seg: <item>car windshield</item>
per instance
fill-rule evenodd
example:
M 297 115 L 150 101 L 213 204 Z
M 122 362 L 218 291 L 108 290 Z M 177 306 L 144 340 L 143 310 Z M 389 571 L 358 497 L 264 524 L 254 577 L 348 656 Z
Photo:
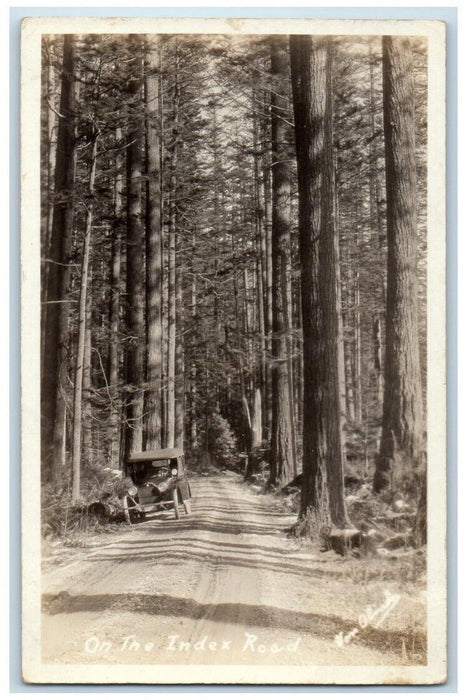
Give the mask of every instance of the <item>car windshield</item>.
M 153 461 L 136 463 L 129 466 L 129 475 L 136 484 L 141 484 L 152 478 L 164 478 L 170 474 L 170 469 L 168 460 L 163 460 L 159 461 Z

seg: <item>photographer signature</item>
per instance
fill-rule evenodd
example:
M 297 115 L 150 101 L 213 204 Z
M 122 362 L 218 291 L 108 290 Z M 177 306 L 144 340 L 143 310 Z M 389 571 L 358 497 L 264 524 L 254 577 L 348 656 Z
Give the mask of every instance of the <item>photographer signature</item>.
M 364 629 L 371 623 L 374 628 L 378 628 L 384 621 L 399 602 L 401 597 L 399 594 L 392 594 L 386 590 L 384 602 L 378 607 L 372 605 L 366 606 L 364 611 L 359 616 L 358 621 L 358 625 L 345 635 L 341 630 L 334 638 L 336 644 L 341 647 L 349 643 Z

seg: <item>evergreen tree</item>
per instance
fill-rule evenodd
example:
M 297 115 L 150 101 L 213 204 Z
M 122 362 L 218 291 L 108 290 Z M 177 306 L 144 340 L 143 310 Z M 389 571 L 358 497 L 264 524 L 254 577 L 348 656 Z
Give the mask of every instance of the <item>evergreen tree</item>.
M 417 305 L 417 194 L 412 46 L 409 37 L 383 37 L 383 80 L 384 126 L 386 157 L 387 226 L 388 248 L 385 377 L 382 439 L 373 486 L 377 492 L 389 484 L 395 489 L 413 481 L 414 470 L 420 466 L 422 454 L 422 398 L 419 351 Z

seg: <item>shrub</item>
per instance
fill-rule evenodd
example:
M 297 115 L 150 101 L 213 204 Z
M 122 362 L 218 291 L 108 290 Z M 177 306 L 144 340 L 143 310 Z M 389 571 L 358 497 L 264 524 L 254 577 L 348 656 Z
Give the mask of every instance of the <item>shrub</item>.
M 42 512 L 42 527 L 44 536 L 57 536 L 62 538 L 74 531 L 86 529 L 87 525 L 87 503 L 81 500 L 75 503 L 71 502 L 70 494 L 67 489 L 58 489 L 56 490 L 51 487 L 44 487 L 42 490 L 41 506 Z
M 124 519 L 120 515 L 122 508 L 119 499 L 123 493 L 122 489 L 125 484 L 123 479 L 116 479 L 109 469 L 97 467 L 87 469 L 82 478 L 81 498 L 75 504 L 71 500 L 71 489 L 67 484 L 56 488 L 49 485 L 42 487 L 41 494 L 42 526 L 42 532 L 45 537 L 56 537 L 65 538 L 74 533 L 94 530 L 100 527 L 104 521 L 101 514 L 101 509 L 96 508 L 96 503 L 105 503 L 104 510 L 114 513 L 112 520 L 116 521 Z

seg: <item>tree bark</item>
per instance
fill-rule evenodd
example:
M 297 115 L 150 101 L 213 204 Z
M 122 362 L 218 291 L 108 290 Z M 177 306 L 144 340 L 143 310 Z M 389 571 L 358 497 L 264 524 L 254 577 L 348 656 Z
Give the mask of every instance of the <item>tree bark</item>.
M 262 399 L 261 403 L 264 407 L 267 395 L 268 369 L 266 358 L 267 354 L 266 322 L 267 302 L 264 286 L 267 282 L 266 278 L 265 241 L 265 234 L 263 225 L 264 209 L 261 199 L 260 186 L 260 147 L 258 129 L 258 120 L 256 110 L 253 109 L 253 144 L 254 158 L 253 181 L 255 214 L 254 221 L 254 235 L 256 250 L 255 272 L 256 310 L 258 322 L 257 329 L 259 336 L 261 359 L 258 375 L 258 380 Z M 253 107 L 256 99 L 255 76 L 252 72 L 252 97 Z M 261 415 L 262 426 L 265 425 L 265 415 Z
M 108 352 L 109 362 L 108 373 L 111 399 L 110 420 L 111 437 L 110 442 L 110 465 L 112 469 L 117 469 L 119 465 L 120 451 L 120 399 L 119 382 L 120 346 L 119 339 L 121 264 L 121 229 L 123 208 L 122 203 L 123 177 L 122 169 L 123 165 L 121 152 L 117 151 L 115 163 L 116 171 L 114 187 L 114 218 L 112 230 L 112 249 L 110 291 L 109 330 L 109 348 Z M 121 131 L 117 128 L 115 136 L 117 147 L 121 139 Z
M 321 41 L 305 36 L 294 36 L 289 39 L 295 125 L 299 196 L 299 223 L 302 305 L 303 349 L 303 473 L 300 516 L 305 517 L 308 508 L 317 509 L 323 476 L 320 472 L 321 467 L 320 460 L 321 438 L 319 428 L 319 387 L 320 335 L 318 285 L 318 242 L 320 233 L 321 207 L 321 198 L 319 176 L 322 166 L 324 105 L 323 100 L 325 94 L 324 77 L 325 51 Z
M 85 339 L 84 344 L 83 367 L 82 390 L 82 428 L 83 432 L 82 449 L 82 464 L 85 470 L 89 469 L 92 459 L 92 422 L 91 407 L 92 367 L 92 266 L 90 262 L 88 273 L 86 300 Z
M 425 545 L 427 542 L 427 483 L 426 464 L 421 471 L 419 479 L 418 488 L 419 492 L 418 497 L 418 503 L 417 510 L 413 527 L 413 536 L 415 541 L 415 545 L 419 547 Z
M 174 447 L 175 427 L 175 366 L 176 344 L 176 287 L 177 283 L 176 276 L 176 249 L 175 215 L 172 210 L 169 228 L 169 246 L 168 255 L 169 259 L 168 280 L 168 335 L 167 358 L 167 428 L 166 447 Z
M 388 253 L 387 270 L 386 345 L 382 435 L 374 479 L 374 488 L 377 492 L 390 485 L 393 489 L 410 486 L 422 455 L 423 430 L 422 423 L 422 401 L 417 314 L 417 188 L 415 155 L 414 90 L 412 70 L 412 49 L 410 38 L 385 36 L 383 40 L 383 99 L 386 166 L 387 222 Z
M 350 342 L 344 340 L 344 351 L 345 373 L 345 386 L 346 408 L 346 414 L 349 421 L 352 422 L 355 420 L 354 385 L 354 380 L 352 362 L 352 348 Z
M 167 447 L 181 446 L 175 443 L 183 443 L 183 344 L 183 335 L 181 326 L 182 316 L 182 284 L 178 274 L 177 263 L 177 234 L 178 218 L 177 214 L 178 182 L 179 128 L 179 105 L 180 97 L 178 71 L 179 55 L 176 49 L 174 72 L 173 125 L 172 131 L 173 145 L 171 152 L 170 196 L 169 241 L 169 276 L 168 293 L 169 297 L 168 318 L 168 333 L 167 420 Z
M 41 385 L 41 442 L 42 478 L 55 484 L 63 474 L 62 456 L 65 427 L 65 403 L 63 393 L 66 385 L 69 335 L 69 309 L 68 292 L 70 287 L 73 214 L 73 195 L 75 164 L 75 55 L 72 35 L 65 35 L 63 49 L 63 65 L 61 83 L 60 114 L 57 137 L 53 215 L 51 235 L 44 310 L 42 317 L 44 332 Z
M 81 468 L 82 405 L 83 377 L 85 358 L 85 352 L 87 309 L 87 301 L 89 270 L 89 263 L 93 218 L 94 200 L 94 186 L 96 169 L 98 134 L 94 133 L 93 138 L 88 191 L 89 196 L 87 204 L 86 222 L 83 246 L 78 324 L 78 339 L 77 343 L 74 384 L 72 443 L 72 501 L 76 502 L 80 496 Z
M 198 448 L 197 410 L 197 369 L 196 362 L 192 361 L 191 368 L 189 374 L 189 407 L 190 413 L 189 417 L 190 421 L 190 447 L 193 451 Z M 192 328 L 195 328 L 197 321 L 197 284 L 194 265 L 196 246 L 195 234 L 193 232 L 191 247 L 192 257 L 191 280 L 191 318 Z
M 350 525 L 345 504 L 344 481 L 345 454 L 344 450 L 343 419 L 341 388 L 343 380 L 342 345 L 342 336 L 339 239 L 335 219 L 335 173 L 333 143 L 333 105 L 332 72 L 333 51 L 332 40 L 325 40 L 325 92 L 324 141 L 322 169 L 322 210 L 320 252 L 320 289 L 323 342 L 323 383 L 321 387 L 324 436 L 326 447 L 326 471 L 331 523 L 336 527 L 344 528 Z
M 54 201 L 54 183 L 56 156 L 56 137 L 57 115 L 55 110 L 56 94 L 57 88 L 52 56 L 54 42 L 43 37 L 43 70 L 42 74 L 43 88 L 43 96 L 46 102 L 45 111 L 46 135 L 44 147 L 45 152 L 41 157 L 41 166 L 46 170 L 46 175 L 43 195 L 42 204 L 44 208 L 42 212 L 41 251 L 42 256 L 41 269 L 41 303 L 46 301 L 48 275 L 50 268 L 50 252 L 52 232 Z M 41 324 L 41 358 L 44 359 L 45 323 Z M 43 317 L 45 318 L 46 307 L 43 307 Z
M 252 402 L 254 398 L 253 377 L 252 339 L 253 325 L 251 315 L 250 272 L 247 266 L 243 270 L 243 334 L 246 341 L 246 365 L 247 369 L 246 378 L 246 395 Z
M 288 324 L 290 316 L 289 301 L 287 290 L 287 260 L 290 254 L 290 222 L 289 218 L 290 196 L 290 170 L 286 128 L 287 102 L 286 97 L 289 87 L 287 53 L 287 39 L 274 37 L 271 41 L 271 72 L 273 79 L 271 95 L 272 171 L 272 235 L 271 244 L 272 266 L 272 389 L 272 416 L 270 470 L 269 483 L 274 484 L 284 484 L 291 480 L 294 474 L 294 453 L 292 421 L 292 398 L 290 393 L 289 370 Z
M 346 416 L 348 418 L 347 383 L 347 377 L 345 353 L 344 332 L 344 312 L 343 308 L 344 286 L 345 276 L 342 280 L 342 272 L 343 268 L 341 256 L 342 256 L 340 242 L 341 233 L 340 228 L 340 202 L 338 190 L 339 186 L 336 149 L 333 148 L 334 188 L 334 226 L 339 256 L 339 263 L 336 269 L 338 298 L 339 303 L 338 324 L 338 343 L 340 394 L 341 416 L 342 425 L 344 428 Z
M 376 381 L 376 392 L 378 404 L 381 404 L 383 396 L 383 365 L 382 361 L 381 318 L 380 313 L 376 310 L 373 320 L 373 340 L 374 362 Z
M 127 149 L 127 277 L 126 281 L 127 301 L 127 329 L 129 337 L 126 356 L 127 407 L 125 439 L 125 454 L 141 451 L 143 446 L 144 370 L 144 293 L 143 289 L 144 273 L 142 213 L 142 160 L 143 126 L 141 103 L 142 72 L 141 39 L 137 34 L 129 38 L 129 49 L 135 57 L 131 70 L 128 89 L 135 99 L 135 107 L 130 117 L 132 124 L 128 135 L 129 145 Z M 152 279 L 152 275 L 148 274 L 148 281 Z
M 272 311 L 272 272 L 271 249 L 271 180 L 270 135 L 271 121 L 269 113 L 261 121 L 262 159 L 262 200 L 264 211 L 261 244 L 261 252 L 263 279 L 264 312 L 265 344 L 265 350 L 267 361 L 271 355 Z M 270 363 L 266 362 L 266 371 L 265 401 L 263 410 L 265 427 L 270 438 L 272 421 L 272 403 Z M 270 101 L 270 94 L 265 93 L 264 101 Z
M 262 414 L 261 393 L 258 387 L 255 392 L 254 397 L 251 418 L 251 449 L 253 450 L 259 447 L 262 441 Z
M 175 401 L 174 440 L 174 446 L 183 449 L 184 447 L 185 421 L 185 382 L 184 359 L 184 326 L 183 303 L 183 286 L 181 280 L 179 280 L 176 293 L 176 326 L 177 330 L 175 358 Z
M 160 98 L 160 49 L 152 35 L 146 35 L 146 70 L 145 85 L 146 107 L 146 170 L 147 178 L 146 201 L 146 266 L 147 351 L 146 366 L 147 389 L 145 398 L 146 420 L 146 449 L 157 449 L 161 447 L 162 420 L 161 415 L 162 353 L 162 232 L 161 217 L 162 207 L 161 184 L 161 131 Z
M 368 41 L 370 82 L 369 99 L 370 124 L 369 163 L 369 190 L 370 218 L 372 230 L 372 242 L 379 271 L 377 289 L 374 290 L 375 306 L 373 313 L 373 354 L 375 374 L 376 398 L 378 406 L 383 404 L 383 367 L 382 356 L 381 325 L 385 299 L 382 264 L 382 241 L 384 237 L 380 199 L 380 186 L 377 165 L 377 154 L 375 142 L 376 130 L 375 110 L 376 112 L 374 80 L 374 59 L 372 49 L 372 40 L 371 36 Z
M 238 281 L 236 268 L 233 272 L 234 313 L 237 346 L 238 350 L 242 349 L 242 331 L 240 318 Z M 238 371 L 242 400 L 246 398 L 246 390 L 242 354 L 238 352 Z M 231 235 L 231 250 L 233 255 L 235 251 L 235 241 L 233 233 Z
M 360 298 L 360 275 L 358 267 L 353 273 L 354 281 L 353 295 L 354 317 L 354 323 L 353 362 L 353 390 L 355 413 L 355 419 L 358 423 L 362 423 L 362 387 L 361 364 L 361 321 Z M 358 232 L 356 237 L 357 251 L 359 246 Z
M 338 248 L 334 224 L 334 174 L 332 146 L 332 132 L 331 73 L 329 39 L 309 36 L 291 36 L 290 45 L 299 191 L 299 224 L 302 283 L 302 308 L 304 368 L 303 463 L 302 495 L 300 516 L 304 519 L 309 508 L 317 510 L 322 505 L 321 498 L 327 494 L 330 520 L 334 526 L 341 528 L 349 526 L 344 499 L 343 476 L 344 458 L 341 419 L 339 371 L 339 324 L 340 302 L 337 282 Z

